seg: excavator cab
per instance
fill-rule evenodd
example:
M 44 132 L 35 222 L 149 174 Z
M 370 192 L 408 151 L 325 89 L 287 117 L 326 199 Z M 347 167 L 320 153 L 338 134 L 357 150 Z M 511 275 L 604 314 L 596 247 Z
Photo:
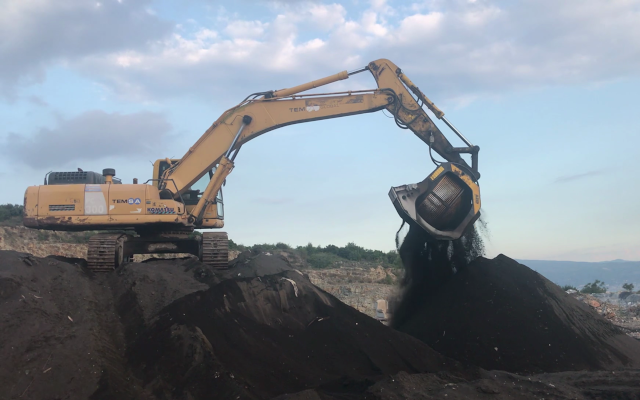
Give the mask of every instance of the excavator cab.
M 479 187 L 472 173 L 452 163 L 443 163 L 425 179 L 419 183 L 392 187 L 389 193 L 390 198 L 399 215 L 407 223 L 420 226 L 435 240 L 455 240 L 462 236 L 467 227 L 471 226 L 480 217 L 480 196 Z
M 214 168 L 205 174 L 180 196 L 185 206 L 186 213 L 190 213 L 194 207 L 198 204 L 214 173 L 216 168 Z M 222 189 L 220 189 L 216 195 L 214 203 L 207 207 L 205 211 L 205 223 L 211 225 L 216 219 L 220 221 L 224 219 L 224 207 Z M 170 168 L 172 163 L 173 165 L 181 160 L 173 159 L 169 160 L 163 159 L 158 159 L 154 164 L 154 179 L 156 186 L 160 185 L 161 179 L 166 170 Z M 218 227 L 214 225 L 210 227 Z

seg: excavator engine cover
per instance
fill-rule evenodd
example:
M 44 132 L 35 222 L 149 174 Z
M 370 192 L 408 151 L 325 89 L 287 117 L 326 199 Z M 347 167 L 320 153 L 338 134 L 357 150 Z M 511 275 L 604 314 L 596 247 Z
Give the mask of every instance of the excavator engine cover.
M 407 223 L 420 225 L 434 240 L 456 240 L 464 233 L 468 226 L 472 225 L 480 216 L 480 196 L 479 187 L 471 175 L 455 165 L 450 163 L 443 163 L 422 182 L 415 184 L 410 184 L 391 188 L 389 195 L 398 213 Z

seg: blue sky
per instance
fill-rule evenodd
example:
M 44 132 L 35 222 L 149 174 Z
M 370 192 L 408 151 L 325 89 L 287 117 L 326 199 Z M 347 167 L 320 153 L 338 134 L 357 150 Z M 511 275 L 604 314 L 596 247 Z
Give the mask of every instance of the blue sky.
M 124 181 L 150 178 L 153 159 L 181 156 L 223 111 L 253 92 L 292 86 L 347 69 L 352 70 L 381 57 L 397 63 L 473 143 L 481 146 L 480 161 L 483 212 L 489 228 L 488 256 L 503 253 L 514 258 L 595 261 L 617 259 L 640 260 L 640 208 L 636 206 L 640 193 L 638 160 L 640 140 L 636 108 L 640 82 L 640 0 L 490 1 L 295 1 L 242 1 L 64 0 L 4 0 L 0 17 L 0 155 L 0 203 L 21 203 L 26 186 L 40 183 L 48 170 L 115 168 Z M 282 241 L 294 245 L 356 242 L 362 246 L 390 251 L 400 220 L 387 197 L 388 187 L 421 181 L 433 168 L 425 144 L 380 113 L 285 127 L 262 136 L 244 146 L 225 188 L 226 229 L 235 241 L 247 244 Z M 364 73 L 330 86 L 327 90 L 374 88 L 376 82 Z

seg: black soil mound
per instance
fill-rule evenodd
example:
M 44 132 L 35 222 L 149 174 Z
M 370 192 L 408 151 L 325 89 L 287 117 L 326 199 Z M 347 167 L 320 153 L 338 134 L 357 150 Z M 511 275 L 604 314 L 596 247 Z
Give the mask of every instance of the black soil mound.
M 396 328 L 423 341 L 444 355 L 485 368 L 527 373 L 578 370 L 600 370 L 627 367 L 640 368 L 640 343 L 629 337 L 580 302 L 574 299 L 541 275 L 505 256 L 501 255 L 492 260 L 480 257 L 433 287 L 420 293 L 412 292 L 411 303 L 404 303 L 402 319 L 396 321 Z M 424 268 L 431 267 L 427 262 Z
M 95 285 L 79 265 L 70 264 L 53 258 L 35 258 L 27 254 L 0 250 L 0 398 L 7 399 L 21 398 L 38 399 L 88 398 L 99 389 L 101 378 L 108 377 L 115 385 L 126 381 L 125 371 L 120 368 L 120 375 L 111 370 L 104 374 L 102 366 L 108 363 L 117 363 L 117 352 L 112 348 L 120 342 L 119 334 L 112 329 L 117 324 L 108 288 L 99 283 Z M 126 385 L 122 385 L 123 389 L 113 394 L 119 395 L 126 390 Z
M 237 277 L 256 277 L 281 273 L 287 271 L 294 270 L 288 260 L 281 255 L 262 252 L 245 251 L 239 254 L 237 258 L 230 262 L 230 269 L 221 273 L 227 278 Z
M 228 271 L 234 278 L 225 280 L 207 290 L 185 296 L 162 310 L 157 320 L 136 338 L 128 355 L 136 370 L 143 370 L 143 384 L 154 393 L 181 398 L 205 398 L 211 393 L 218 393 L 221 398 L 264 398 L 311 388 L 321 388 L 324 393 L 348 393 L 361 392 L 383 376 L 402 371 L 416 372 L 460 369 L 455 364 L 412 337 L 395 331 L 343 304 L 332 296 L 312 285 L 302 273 L 288 268 L 283 259 L 263 254 L 253 261 L 285 271 L 275 274 L 244 278 L 250 272 L 246 269 Z
M 639 345 L 535 272 L 503 256 L 490 261 L 481 257 L 468 265 L 468 256 L 479 248 L 469 237 L 453 244 L 425 244 L 418 233 L 400 253 L 414 268 L 408 276 L 404 318 L 398 327 L 414 337 L 385 326 L 347 306 L 309 282 L 307 275 L 290 267 L 286 259 L 265 253 L 244 255 L 226 271 L 215 271 L 194 259 L 162 260 L 126 264 L 115 272 L 95 274 L 85 269 L 81 260 L 41 258 L 0 250 L 0 399 L 262 399 L 280 396 L 284 399 L 427 398 L 541 397 L 578 398 L 576 389 L 591 385 L 604 393 L 629 394 L 637 387 L 637 375 L 569 375 L 553 380 L 512 375 L 467 368 L 429 347 L 467 363 L 522 372 L 627 367 L 635 367 L 640 359 Z M 440 269 L 426 272 L 417 269 L 424 262 Z
M 532 400 L 547 399 L 566 400 L 589 399 L 638 399 L 640 392 L 640 370 L 628 370 L 626 371 L 603 371 L 587 373 L 580 371 L 534 375 L 525 377 L 502 371 L 482 371 L 479 379 L 468 381 L 444 373 L 432 374 L 409 374 L 402 372 L 384 379 L 368 389 L 363 398 L 368 400 L 441 399 L 463 400 L 474 399 L 485 399 L 500 400 L 505 399 Z M 288 400 L 304 400 L 292 397 Z
M 339 396 L 360 394 L 382 377 L 402 371 L 414 372 L 461 371 L 457 363 L 440 355 L 415 338 L 393 330 L 345 305 L 311 284 L 306 276 L 289 267 L 285 259 L 267 254 L 248 254 L 232 268 L 223 272 L 215 271 L 193 259 L 161 260 L 126 264 L 116 272 L 94 274 L 77 263 L 71 264 L 62 259 L 37 258 L 21 253 L 0 251 L 0 399 L 156 399 L 265 398 L 312 388 Z M 457 374 L 474 376 L 474 370 Z

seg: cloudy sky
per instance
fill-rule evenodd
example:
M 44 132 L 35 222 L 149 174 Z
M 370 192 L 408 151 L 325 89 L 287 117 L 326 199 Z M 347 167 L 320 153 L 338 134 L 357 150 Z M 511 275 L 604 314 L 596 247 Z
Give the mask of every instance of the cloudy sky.
M 21 203 L 25 187 L 39 183 L 49 170 L 114 168 L 124 181 L 151 178 L 153 159 L 181 156 L 218 116 L 250 93 L 292 86 L 344 70 L 353 70 L 379 58 L 391 58 L 431 98 L 472 142 L 481 146 L 480 163 L 484 216 L 489 228 L 488 247 L 490 257 L 502 252 L 514 258 L 599 261 L 617 258 L 640 261 L 640 212 L 638 95 L 640 87 L 640 0 L 404 1 L 395 0 L 283 1 L 25 0 L 0 0 L 0 184 L 0 203 Z M 355 242 L 366 247 L 391 250 L 400 220 L 387 197 L 388 187 L 420 181 L 433 170 L 426 146 L 409 132 L 400 130 L 382 113 L 290 126 L 264 135 L 244 146 L 225 188 L 226 229 L 234 241 L 247 244 L 282 241 L 293 245 Z M 330 90 L 375 88 L 375 81 L 364 73 L 326 88 Z

